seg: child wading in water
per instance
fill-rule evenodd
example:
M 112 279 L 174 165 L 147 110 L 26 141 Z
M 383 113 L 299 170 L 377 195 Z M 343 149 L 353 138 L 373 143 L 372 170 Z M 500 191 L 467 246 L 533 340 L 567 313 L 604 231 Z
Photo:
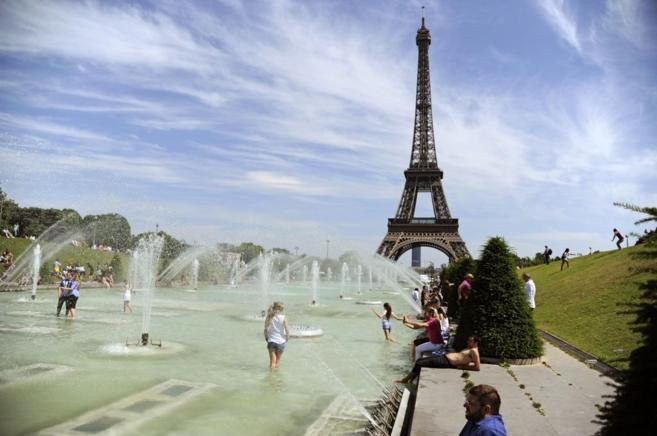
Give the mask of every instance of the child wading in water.
M 283 308 L 283 303 L 279 302 L 274 302 L 268 309 L 264 327 L 264 336 L 266 341 L 270 359 L 270 369 L 274 369 L 278 368 L 289 334 L 289 330 L 286 316 L 282 314 Z
M 126 284 L 126 288 L 123 297 L 123 311 L 125 314 L 128 310 L 132 313 L 133 311 L 130 305 L 131 297 L 132 292 L 129 284 Z
M 392 311 L 390 304 L 386 302 L 383 306 L 384 310 L 379 315 L 373 308 L 372 310 L 382 321 L 382 327 L 386 341 L 396 342 L 391 336 L 391 327 L 390 318 L 393 317 L 398 320 L 402 321 L 402 318 L 395 315 Z

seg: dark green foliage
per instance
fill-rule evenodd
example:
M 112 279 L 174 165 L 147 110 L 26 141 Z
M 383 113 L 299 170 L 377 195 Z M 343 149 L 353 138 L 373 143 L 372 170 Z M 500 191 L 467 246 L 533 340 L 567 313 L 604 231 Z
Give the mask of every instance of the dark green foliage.
M 121 256 L 117 253 L 115 253 L 112 258 L 110 265 L 112 268 L 113 273 L 113 277 L 115 281 L 120 281 L 124 279 L 122 260 Z
M 255 258 L 260 254 L 264 252 L 264 248 L 262 246 L 249 242 L 242 242 L 236 250 L 241 254 L 242 261 L 248 263 Z
M 115 213 L 110 214 L 96 215 L 86 215 L 82 221 L 87 242 L 90 246 L 94 244 L 99 245 L 109 246 L 114 249 L 123 250 L 130 247 L 132 241 L 131 230 L 130 226 L 126 218 Z
M 7 229 L 11 230 L 14 223 L 18 222 L 18 213 L 19 207 L 12 199 L 8 198 L 5 192 L 0 188 L 0 229 Z
M 479 349 L 482 356 L 502 358 L 534 358 L 542 355 L 542 343 L 530 310 L 525 298 L 522 284 L 516 273 L 515 261 L 505 241 L 501 237 L 490 238 L 477 265 L 472 293 L 462 310 L 455 340 L 455 347 L 464 349 L 468 335 L 474 334 L 480 337 Z
M 461 308 L 458 302 L 458 296 L 457 291 L 458 287 L 468 273 L 474 273 L 476 269 L 476 261 L 470 257 L 466 257 L 450 263 L 447 267 L 442 270 L 440 276 L 441 283 L 443 283 L 443 297 L 447 299 L 448 309 L 448 318 L 453 322 L 458 322 Z M 452 283 L 448 286 L 446 282 Z
M 38 236 L 54 224 L 62 219 L 64 215 L 62 211 L 57 209 L 45 209 L 33 207 L 29 207 L 27 208 L 19 208 L 17 222 L 19 225 L 19 236 Z
M 639 287 L 644 291 L 641 302 L 636 309 L 635 331 L 642 333 L 642 344 L 630 354 L 629 369 L 624 375 L 611 400 L 606 402 L 598 416 L 601 420 L 602 427 L 596 435 L 603 436 L 611 436 L 623 434 L 638 434 L 636 429 L 648 429 L 652 427 L 652 415 L 654 407 L 653 395 L 657 390 L 657 280 L 652 278 Z M 657 208 L 641 208 L 631 205 L 614 203 L 615 205 L 650 215 L 636 223 L 638 224 L 650 221 L 657 221 Z M 647 237 L 646 242 L 648 250 L 642 255 L 657 260 L 657 240 L 653 237 Z M 657 265 L 646 269 L 654 278 L 657 273 Z

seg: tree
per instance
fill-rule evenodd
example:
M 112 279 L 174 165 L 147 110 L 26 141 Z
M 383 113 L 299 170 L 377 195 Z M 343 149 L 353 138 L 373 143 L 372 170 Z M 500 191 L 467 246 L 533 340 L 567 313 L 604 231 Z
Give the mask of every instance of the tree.
M 349 265 L 354 265 L 360 263 L 360 257 L 358 253 L 359 252 L 354 251 L 353 249 L 342 254 L 338 259 L 339 264 L 342 265 L 343 263 L 347 263 Z
M 638 429 L 647 429 L 652 427 L 653 401 L 650 400 L 657 388 L 657 324 L 657 280 L 651 278 L 640 287 L 643 291 L 640 304 L 635 308 L 637 317 L 635 321 L 635 330 L 642 334 L 641 345 L 630 354 L 629 368 L 622 378 L 611 401 L 606 402 L 598 416 L 601 420 L 602 427 L 596 435 L 603 436 L 611 436 L 623 434 L 636 434 Z M 646 250 L 637 255 L 657 260 L 657 232 L 653 231 L 646 241 Z M 618 206 L 650 215 L 635 224 L 651 221 L 657 221 L 657 208 L 641 208 L 623 203 L 613 203 Z M 657 274 L 656 262 L 647 268 L 653 277 Z
M 123 250 L 130 247 L 132 242 L 131 230 L 130 225 L 125 217 L 115 212 L 110 214 L 94 215 L 88 215 L 83 218 L 82 222 L 84 229 L 86 240 L 89 245 L 95 244 L 99 245 L 110 246 L 119 250 Z
M 264 248 L 262 246 L 249 242 L 242 242 L 237 249 L 237 250 L 241 255 L 242 260 L 246 263 L 248 263 L 255 258 L 260 254 L 264 252 Z
M 14 223 L 18 222 L 18 210 L 19 208 L 16 202 L 9 198 L 4 191 L 0 187 L 0 229 L 11 229 Z
M 112 267 L 113 277 L 116 282 L 120 281 L 124 279 L 124 274 L 121 256 L 119 253 L 115 253 L 111 260 L 110 266 Z
M 17 218 L 17 222 L 19 225 L 19 236 L 38 236 L 51 226 L 59 221 L 63 218 L 63 214 L 61 210 L 55 209 L 45 209 L 34 207 L 30 207 L 26 208 L 18 208 Z
M 639 220 L 634 223 L 636 225 L 647 223 L 653 221 L 657 222 L 657 207 L 641 207 L 633 204 L 616 202 L 615 201 L 614 205 L 619 207 L 648 215 L 648 216 L 643 218 Z M 657 238 L 657 226 L 655 229 L 648 231 L 643 235 L 640 235 L 636 244 L 648 242 L 652 239 Z
M 478 262 L 472 291 L 462 311 L 455 340 L 455 348 L 465 348 L 468 335 L 477 335 L 480 339 L 479 348 L 482 356 L 517 359 L 538 357 L 542 355 L 542 343 L 530 310 L 525 298 L 521 282 L 517 275 L 514 258 L 506 242 L 500 237 L 494 237 L 488 241 Z

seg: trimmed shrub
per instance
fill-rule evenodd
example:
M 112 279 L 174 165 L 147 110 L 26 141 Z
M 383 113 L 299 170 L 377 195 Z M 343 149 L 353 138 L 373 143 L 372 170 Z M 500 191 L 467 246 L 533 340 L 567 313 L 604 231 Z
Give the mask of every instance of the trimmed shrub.
M 522 284 L 516 273 L 514 258 L 506 242 L 500 237 L 494 237 L 488 241 L 477 264 L 472 292 L 462 310 L 454 345 L 459 349 L 465 347 L 468 336 L 474 334 L 480 337 L 479 349 L 482 356 L 514 359 L 538 357 L 542 355 L 542 343 L 529 307 L 526 301 Z

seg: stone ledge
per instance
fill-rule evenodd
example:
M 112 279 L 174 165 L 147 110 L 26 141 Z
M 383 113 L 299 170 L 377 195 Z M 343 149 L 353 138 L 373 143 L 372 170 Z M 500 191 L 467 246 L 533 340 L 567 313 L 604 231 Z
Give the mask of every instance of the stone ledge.
M 542 357 L 531 358 L 523 359 L 510 359 L 508 358 L 504 359 L 492 357 L 483 357 L 483 355 L 480 359 L 482 363 L 493 364 L 499 364 L 505 362 L 511 365 L 536 365 L 542 363 Z

